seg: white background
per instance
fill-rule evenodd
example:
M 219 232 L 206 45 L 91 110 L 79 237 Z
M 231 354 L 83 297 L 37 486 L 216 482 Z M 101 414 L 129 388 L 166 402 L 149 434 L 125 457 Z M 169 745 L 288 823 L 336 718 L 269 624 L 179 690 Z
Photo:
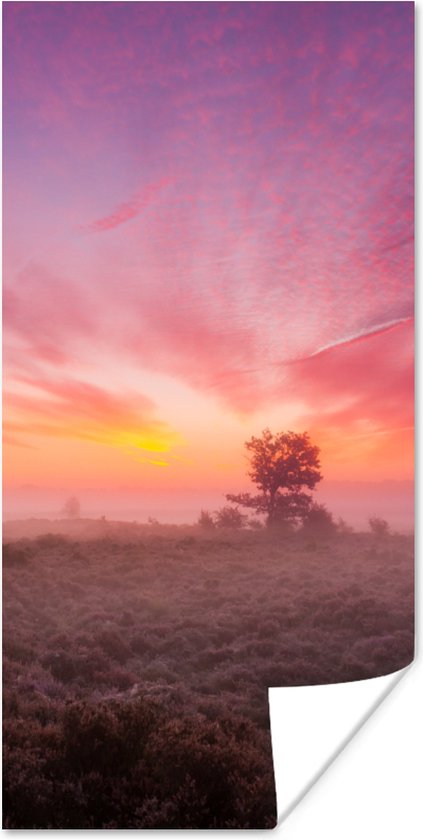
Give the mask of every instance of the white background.
M 286 840 L 321 840 L 417 840 L 421 840 L 423 832 L 423 669 L 421 661 L 416 661 L 397 686 L 295 809 L 275 831 Z M 276 752 L 283 752 L 283 745 L 279 744 Z

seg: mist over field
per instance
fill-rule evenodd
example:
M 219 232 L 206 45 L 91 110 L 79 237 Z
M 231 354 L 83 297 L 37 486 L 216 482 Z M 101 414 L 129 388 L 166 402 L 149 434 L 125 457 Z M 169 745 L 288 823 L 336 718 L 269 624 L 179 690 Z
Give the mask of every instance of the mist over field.
M 220 488 L 210 493 L 199 488 L 191 490 L 181 490 L 176 500 L 174 493 L 123 489 L 107 492 L 76 487 L 51 489 L 35 486 L 24 486 L 7 490 L 3 502 L 3 518 L 16 520 L 31 517 L 54 519 L 59 518 L 66 498 L 73 492 L 81 502 L 81 515 L 88 517 L 99 517 L 103 515 L 110 519 L 145 522 L 150 516 L 164 523 L 193 524 L 198 518 L 199 500 L 206 509 L 216 509 L 222 505 L 224 497 Z M 355 528 L 366 530 L 369 516 L 386 517 L 393 529 L 410 534 L 413 529 L 414 503 L 414 485 L 412 481 L 335 481 L 323 480 L 315 492 L 316 500 L 326 505 L 336 517 L 341 517 Z

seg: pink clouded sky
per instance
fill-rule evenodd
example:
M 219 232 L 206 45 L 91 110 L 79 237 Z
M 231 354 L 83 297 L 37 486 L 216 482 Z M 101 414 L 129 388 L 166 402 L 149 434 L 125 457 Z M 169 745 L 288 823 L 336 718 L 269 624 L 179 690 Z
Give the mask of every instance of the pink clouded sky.
M 93 490 L 116 495 L 120 488 L 177 500 L 185 493 L 197 494 L 198 501 L 246 486 L 243 441 L 265 428 L 307 430 L 322 449 L 323 472 L 327 480 L 405 480 L 412 476 L 413 178 L 413 3 L 372 3 L 22 3 L 4 3 L 4 205 L 5 499 L 24 484 L 47 490 Z

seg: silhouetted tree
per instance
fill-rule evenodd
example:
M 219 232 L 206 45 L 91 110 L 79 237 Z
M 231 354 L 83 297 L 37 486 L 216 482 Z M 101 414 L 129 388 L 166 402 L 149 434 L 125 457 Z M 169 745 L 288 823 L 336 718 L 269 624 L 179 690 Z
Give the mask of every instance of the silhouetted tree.
M 281 432 L 274 435 L 266 428 L 260 437 L 253 437 L 244 444 L 250 455 L 250 467 L 248 474 L 260 492 L 256 495 L 246 493 L 225 495 L 228 501 L 254 510 L 258 513 L 266 515 L 268 526 L 298 522 L 304 520 L 312 505 L 312 498 L 303 488 L 313 490 L 322 477 L 320 471 L 319 448 L 311 443 L 308 433 Z
M 79 500 L 74 496 L 68 498 L 65 504 L 62 512 L 66 517 L 71 519 L 75 519 L 80 517 L 80 512 L 81 508 Z

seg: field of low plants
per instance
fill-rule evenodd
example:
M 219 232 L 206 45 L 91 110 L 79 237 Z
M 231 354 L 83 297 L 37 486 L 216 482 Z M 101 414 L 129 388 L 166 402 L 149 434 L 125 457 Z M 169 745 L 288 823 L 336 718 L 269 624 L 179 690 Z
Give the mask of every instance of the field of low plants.
M 261 531 L 204 530 L 198 527 L 89 523 L 70 534 L 38 534 L 36 524 L 26 537 L 6 528 L 4 555 L 4 828 L 264 828 L 275 824 L 275 799 L 267 698 L 268 687 L 358 680 L 388 673 L 406 666 L 413 658 L 413 538 L 389 534 L 339 533 L 329 537 L 298 533 L 286 535 Z

